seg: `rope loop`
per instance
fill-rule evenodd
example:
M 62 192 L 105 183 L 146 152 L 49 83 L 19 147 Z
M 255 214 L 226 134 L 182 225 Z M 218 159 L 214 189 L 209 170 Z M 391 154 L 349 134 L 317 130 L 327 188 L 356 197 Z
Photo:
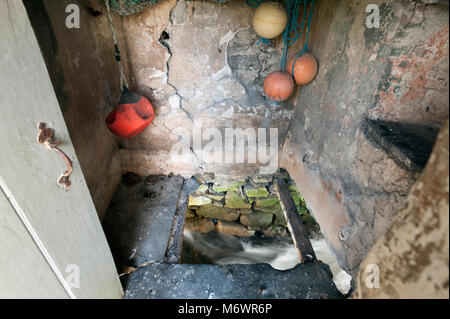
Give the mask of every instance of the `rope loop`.
M 123 68 L 121 61 L 120 52 L 118 47 L 116 34 L 115 31 L 111 14 L 110 4 L 110 0 L 105 0 L 108 16 L 109 24 L 111 31 L 112 34 L 115 53 L 115 57 L 118 64 L 118 67 L 120 75 L 120 87 L 122 92 L 124 92 L 126 87 L 127 89 L 128 87 L 128 82 L 126 78 L 124 73 Z
M 263 44 L 267 44 L 266 45 L 271 43 L 271 41 L 272 40 L 261 37 L 256 43 L 256 45 L 258 45 L 262 42 Z
M 287 58 L 287 52 L 289 47 L 295 44 L 298 39 L 301 38 L 304 32 L 306 20 L 308 20 L 306 28 L 306 32 L 305 43 L 303 48 L 297 55 L 294 61 L 292 72 L 292 76 L 294 76 L 294 66 L 296 61 L 298 57 L 302 55 L 307 51 L 308 45 L 310 27 L 315 0 L 286 0 L 286 8 L 288 16 L 288 22 L 285 30 L 283 33 L 283 50 L 280 68 L 283 70 L 286 68 Z M 299 23 L 300 11 L 300 6 L 303 6 L 302 14 L 301 19 L 301 23 Z M 309 3 L 311 3 L 309 13 L 307 18 L 307 9 Z
M 310 29 L 310 27 L 312 19 L 312 15 L 315 3 L 315 0 L 311 0 L 311 6 L 308 17 L 307 30 L 304 47 L 303 48 L 296 56 L 293 63 L 292 68 L 292 76 L 295 80 L 294 72 L 297 59 L 305 53 L 308 49 L 308 44 Z M 307 0 L 304 0 L 305 4 L 304 5 L 304 17 L 305 19 Z M 304 23 L 304 19 L 303 20 L 303 25 Z M 303 26 L 302 29 L 303 31 Z

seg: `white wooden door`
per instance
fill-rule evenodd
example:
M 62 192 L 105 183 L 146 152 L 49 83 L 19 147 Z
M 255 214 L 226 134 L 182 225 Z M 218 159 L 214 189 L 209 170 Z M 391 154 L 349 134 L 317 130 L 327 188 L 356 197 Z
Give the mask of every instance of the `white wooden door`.
M 0 0 L 0 7 L 0 287 L 0 298 L 120 298 L 123 293 L 113 260 L 74 150 L 42 56 L 22 1 L 14 0 Z M 37 143 L 38 122 L 44 122 L 56 131 L 56 137 L 62 141 L 60 148 L 73 160 L 73 173 L 70 178 L 72 186 L 67 190 L 56 181 L 59 175 L 67 169 L 66 164 L 58 154 Z

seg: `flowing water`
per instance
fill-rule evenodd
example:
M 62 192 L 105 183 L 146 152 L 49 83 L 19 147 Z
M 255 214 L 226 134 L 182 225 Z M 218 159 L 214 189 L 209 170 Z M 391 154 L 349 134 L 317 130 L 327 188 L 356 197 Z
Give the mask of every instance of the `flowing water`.
M 207 234 L 185 230 L 183 248 L 182 263 L 201 264 L 215 264 L 219 265 L 232 264 L 245 264 L 266 263 L 270 264 L 273 268 L 280 270 L 286 270 L 295 267 L 300 261 L 294 243 L 289 235 L 282 237 L 271 238 L 260 236 L 253 236 L 249 238 L 242 238 L 231 236 L 214 231 Z M 328 264 L 333 274 L 333 280 L 341 293 L 346 294 L 350 288 L 350 284 L 351 276 L 341 269 L 336 259 L 331 253 L 323 236 L 315 236 L 311 241 L 318 260 Z

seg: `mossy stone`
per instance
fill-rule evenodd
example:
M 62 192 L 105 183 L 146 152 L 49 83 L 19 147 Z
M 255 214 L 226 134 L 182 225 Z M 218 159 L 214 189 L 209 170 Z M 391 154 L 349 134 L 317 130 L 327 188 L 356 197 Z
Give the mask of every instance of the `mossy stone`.
M 316 225 L 317 223 L 313 217 L 309 214 L 305 214 L 301 216 L 302 222 L 303 220 L 303 223 L 307 224 Z
M 213 206 L 218 207 L 224 207 L 225 203 L 223 199 L 220 201 L 213 200 Z
M 253 213 L 252 209 L 239 209 L 240 214 L 244 215 L 248 215 Z
M 191 194 L 189 197 L 189 201 L 188 203 L 189 207 L 194 206 L 200 206 L 207 205 L 212 203 L 212 199 L 208 197 L 201 195 L 195 194 Z
M 256 187 L 250 184 L 246 184 L 244 187 L 247 197 L 252 197 L 257 198 L 262 197 L 266 197 L 270 194 L 269 193 L 266 187 Z
M 274 195 L 269 197 L 263 198 L 256 198 L 255 201 L 255 207 L 262 207 L 262 208 L 275 206 L 275 205 L 279 203 L 279 200 L 277 196 Z
M 215 176 L 215 174 L 211 172 L 206 172 L 202 175 L 201 179 L 205 182 L 207 183 L 214 182 Z
M 261 232 L 265 235 L 269 237 L 273 237 L 280 236 L 282 237 L 286 235 L 287 233 L 286 229 L 284 226 L 276 225 L 271 224 L 271 225 L 266 226 L 261 229 Z
M 223 187 L 214 185 L 213 184 L 212 189 L 215 193 L 222 193 L 227 191 L 228 189 L 227 187 Z
M 214 185 L 213 184 L 212 189 L 215 193 L 221 193 L 231 191 L 238 191 L 240 190 L 240 186 L 234 185 L 230 186 Z
M 195 212 L 191 209 L 188 208 L 186 211 L 186 218 L 194 218 L 196 216 Z
M 204 184 L 201 184 L 196 191 L 197 194 L 205 194 L 205 192 L 209 189 L 208 185 Z
M 287 222 L 283 212 L 278 212 L 274 214 L 275 216 L 275 220 L 274 224 L 279 225 L 286 227 L 287 226 Z
M 233 191 L 229 191 L 226 193 L 225 200 L 225 206 L 228 208 L 242 208 L 244 209 L 251 208 L 251 204 L 248 200 L 248 199 L 244 197 L 239 193 L 241 192 Z
M 251 178 L 251 180 L 255 183 L 271 183 L 273 180 L 273 175 L 253 175 Z
M 255 210 L 268 213 L 283 213 L 283 211 L 280 203 L 278 203 L 273 206 L 269 207 L 256 207 L 255 205 Z
M 263 226 L 270 225 L 272 222 L 273 218 L 273 214 L 271 214 L 260 212 L 254 212 L 253 214 L 247 215 L 241 215 L 240 218 L 240 222 L 245 225 L 248 226 Z
M 225 197 L 225 192 L 220 192 L 222 193 L 206 193 L 205 195 L 208 197 L 214 199 L 212 200 L 220 201 L 224 199 Z
M 289 190 L 292 192 L 299 193 L 299 190 L 297 186 L 295 185 L 291 185 L 293 184 L 289 185 L 288 186 Z
M 300 215 L 304 215 L 308 214 L 308 211 L 306 207 L 302 206 L 298 207 L 298 208 Z
M 245 181 L 239 180 L 218 179 L 217 179 L 213 186 L 212 185 L 212 190 L 217 193 L 225 192 L 230 191 L 239 191 L 241 187 L 241 186 L 245 184 Z
M 225 208 L 226 207 L 206 206 L 201 206 L 196 212 L 197 215 L 203 217 L 207 217 L 230 221 L 234 221 L 238 219 L 240 214 L 238 210 Z
M 288 179 L 289 177 L 289 176 L 288 172 L 283 170 L 284 171 L 280 170 L 276 172 L 274 176 L 276 176 L 278 178 L 284 179 Z

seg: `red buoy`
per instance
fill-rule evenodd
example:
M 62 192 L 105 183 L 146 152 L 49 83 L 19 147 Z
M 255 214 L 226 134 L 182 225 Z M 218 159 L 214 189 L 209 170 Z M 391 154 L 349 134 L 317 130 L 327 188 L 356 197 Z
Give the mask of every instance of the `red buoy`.
M 106 117 L 106 124 L 111 132 L 124 139 L 129 139 L 135 136 L 144 130 L 154 119 L 154 111 L 152 106 L 148 99 L 137 94 L 131 92 L 125 87 L 121 97 L 119 101 L 119 105 Z
M 282 101 L 287 99 L 292 93 L 294 89 L 294 82 L 291 75 L 285 71 L 276 71 L 269 74 L 264 81 L 264 89 L 265 95 L 274 101 Z

